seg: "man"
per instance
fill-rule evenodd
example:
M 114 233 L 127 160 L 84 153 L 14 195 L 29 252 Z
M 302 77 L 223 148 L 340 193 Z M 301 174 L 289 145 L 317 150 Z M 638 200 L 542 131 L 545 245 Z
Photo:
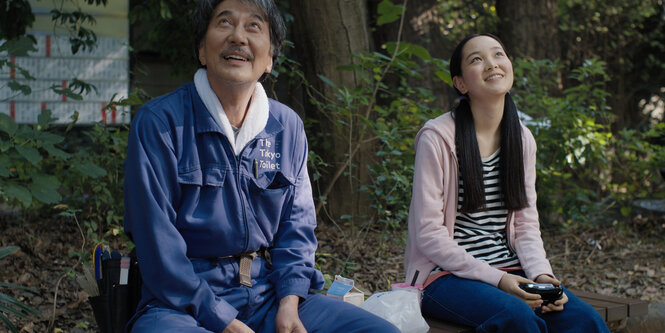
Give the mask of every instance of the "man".
M 130 132 L 125 181 L 125 229 L 135 242 L 143 281 L 142 299 L 137 312 L 129 326 L 133 332 L 304 332 L 308 331 L 349 332 L 398 332 L 393 325 L 356 307 L 322 295 L 309 293 L 309 289 L 322 289 L 323 275 L 312 266 L 317 243 L 314 233 L 316 223 L 310 183 L 307 171 L 307 144 L 302 122 L 290 108 L 267 98 L 259 79 L 270 73 L 285 35 L 283 19 L 272 0 L 204 0 L 199 2 L 194 18 L 197 57 L 201 67 L 192 82 L 171 93 L 148 102 L 136 115 Z

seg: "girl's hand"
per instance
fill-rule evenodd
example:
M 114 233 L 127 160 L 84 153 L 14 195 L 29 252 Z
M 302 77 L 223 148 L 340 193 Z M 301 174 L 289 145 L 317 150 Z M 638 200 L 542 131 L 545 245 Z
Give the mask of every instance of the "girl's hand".
M 566 294 L 565 291 L 560 299 L 551 304 L 545 305 L 541 307 L 541 313 L 545 313 L 553 311 L 561 311 L 564 309 L 564 305 L 569 300 Z M 555 278 L 546 274 L 542 274 L 536 277 L 536 283 L 550 283 L 556 286 L 560 286 L 561 282 Z
M 508 273 L 505 273 L 499 282 L 498 287 L 502 290 L 521 299 L 530 306 L 534 310 L 542 305 L 543 302 L 540 295 L 528 293 L 520 288 L 519 285 L 523 283 L 533 283 L 533 281 L 520 276 Z

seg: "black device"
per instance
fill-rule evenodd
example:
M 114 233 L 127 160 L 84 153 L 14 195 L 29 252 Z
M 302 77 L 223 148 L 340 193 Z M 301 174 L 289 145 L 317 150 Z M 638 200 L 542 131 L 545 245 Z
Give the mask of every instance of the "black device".
M 541 295 L 543 301 L 543 305 L 548 305 L 559 299 L 563 296 L 563 288 L 560 286 L 556 286 L 550 283 L 524 283 L 520 284 L 520 288 L 529 293 Z

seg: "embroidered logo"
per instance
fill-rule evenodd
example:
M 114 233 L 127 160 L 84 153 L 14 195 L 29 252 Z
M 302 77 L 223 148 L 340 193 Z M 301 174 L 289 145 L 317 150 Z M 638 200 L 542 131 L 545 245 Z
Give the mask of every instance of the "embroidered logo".
M 274 143 L 267 139 L 259 139 L 258 141 L 260 158 L 258 161 L 258 167 L 262 169 L 273 170 L 281 170 L 280 166 L 281 154 L 278 152 L 274 152 L 275 147 Z

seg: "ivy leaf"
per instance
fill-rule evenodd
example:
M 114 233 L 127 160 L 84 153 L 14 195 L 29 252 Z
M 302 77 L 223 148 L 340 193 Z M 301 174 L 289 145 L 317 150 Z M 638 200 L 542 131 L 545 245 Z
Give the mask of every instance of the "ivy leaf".
M 32 164 L 35 165 L 41 161 L 42 157 L 38 150 L 32 147 L 15 146 L 15 148 L 21 156 L 22 156 Z
M 0 259 L 1 259 L 21 249 L 17 246 L 7 246 L 9 247 L 1 248 L 0 249 Z
M 442 70 L 438 70 L 440 71 L 436 71 L 435 74 L 438 78 L 452 87 L 453 85 L 452 79 L 451 78 L 450 73 Z
M 377 22 L 377 26 L 379 26 L 397 21 L 400 17 L 402 13 L 402 6 L 394 5 L 391 1 L 387 0 L 383 0 L 378 6 L 377 10 L 379 15 Z
M 11 137 L 16 133 L 18 126 L 14 120 L 8 115 L 3 113 L 0 113 L 0 131 L 2 131 L 6 133 Z
M 42 129 L 47 129 L 49 125 L 52 121 L 57 120 L 54 118 L 52 118 L 52 114 L 51 110 L 45 109 L 38 116 L 38 124 L 41 130 Z
M 33 81 L 37 79 L 35 77 L 31 75 L 29 71 L 21 67 L 10 63 L 10 67 L 12 67 L 16 69 L 26 80 Z
M 60 149 L 54 147 L 54 146 L 50 144 L 46 144 L 41 148 L 43 148 L 48 152 L 50 156 L 54 156 L 60 159 L 65 160 L 69 159 L 72 155 Z
M 4 177 L 8 177 L 11 176 L 11 171 L 10 173 L 9 169 L 11 166 L 11 160 L 8 156 L 4 155 L 0 155 L 0 176 Z
M 27 36 L 25 35 L 20 38 L 13 40 L 9 40 L 4 42 L 0 47 L 0 52 L 5 51 L 12 55 L 21 57 L 28 56 L 28 52 L 36 52 L 37 50 L 34 45 L 36 44 L 36 40 L 31 36 Z
M 0 140 L 0 152 L 4 153 L 14 146 L 12 141 L 4 141 Z
M 336 84 L 326 77 L 322 75 L 318 75 L 319 78 L 325 83 L 329 85 L 334 88 L 337 88 Z
M 1 165 L 0 166 L 0 177 L 7 178 L 11 176 L 11 173 L 5 166 Z
M 48 132 L 42 131 L 36 131 L 32 134 L 34 134 L 34 139 L 40 141 L 44 144 L 54 145 L 63 142 L 65 138 L 59 135 Z
M 58 203 L 62 198 L 58 191 L 57 191 L 60 185 L 60 183 L 55 176 L 46 175 L 38 174 L 33 176 L 33 182 L 29 186 L 30 191 L 35 198 L 41 202 L 48 204 Z
M 172 14 L 168 5 L 162 0 L 160 3 L 160 16 L 165 20 L 169 20 L 172 18 Z
M 68 88 L 62 88 L 56 85 L 54 85 L 49 88 L 53 91 L 53 92 L 59 95 L 63 95 L 67 97 L 68 98 L 79 101 L 83 99 L 82 95 L 75 92 L 72 89 Z
M 30 86 L 23 84 L 22 84 L 15 80 L 14 80 L 7 82 L 7 86 L 13 91 L 20 91 L 23 95 L 27 95 L 31 94 L 32 91 Z
M 95 179 L 101 177 L 105 176 L 107 174 L 106 170 L 89 161 L 84 162 L 76 165 L 75 168 L 80 172 L 83 174 Z
M 79 117 L 79 113 L 78 111 L 74 111 L 74 112 L 70 117 L 71 121 L 65 130 L 65 133 L 67 133 L 77 124 Z
M 29 190 L 22 186 L 15 184 L 9 184 L 4 187 L 4 194 L 7 198 L 12 199 L 16 199 L 21 202 L 24 207 L 29 207 L 32 203 L 32 196 Z

